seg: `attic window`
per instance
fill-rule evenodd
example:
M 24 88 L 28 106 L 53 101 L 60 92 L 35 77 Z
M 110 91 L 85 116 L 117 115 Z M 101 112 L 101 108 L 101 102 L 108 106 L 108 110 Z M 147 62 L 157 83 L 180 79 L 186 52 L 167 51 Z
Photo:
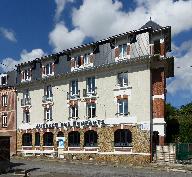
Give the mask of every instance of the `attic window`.
M 6 85 L 7 83 L 7 76 L 3 76 L 2 78 L 1 76 L 1 81 L 2 85 Z
M 160 40 L 156 40 L 155 42 L 154 40 L 154 54 L 160 54 Z

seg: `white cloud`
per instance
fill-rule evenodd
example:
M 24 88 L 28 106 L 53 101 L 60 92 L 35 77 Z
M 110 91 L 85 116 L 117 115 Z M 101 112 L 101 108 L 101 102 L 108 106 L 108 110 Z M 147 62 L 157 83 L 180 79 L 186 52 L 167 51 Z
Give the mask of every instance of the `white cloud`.
M 73 46 L 76 46 L 82 43 L 84 39 L 85 35 L 77 28 L 76 28 L 73 30 L 69 31 L 62 22 L 58 23 L 57 23 L 54 29 L 49 35 L 49 43 L 54 47 L 54 51 L 57 52 L 62 51 L 64 49 L 69 48 Z
M 83 0 L 82 5 L 78 8 L 74 8 L 72 12 L 72 23 L 75 29 L 69 32 L 67 28 L 62 24 L 56 24 L 52 32 L 50 33 L 49 38 L 50 44 L 54 47 L 54 51 L 60 50 L 66 47 L 71 47 L 76 44 L 81 44 L 83 41 L 82 37 L 91 37 L 95 40 L 97 40 L 116 34 L 139 28 L 147 22 L 151 16 L 153 20 L 163 26 L 172 25 L 172 34 L 176 35 L 177 34 L 183 31 L 191 29 L 192 27 L 191 18 L 192 20 L 192 1 L 187 1 L 181 0 L 177 1 L 165 0 L 135 0 L 137 7 L 133 10 L 128 12 L 122 11 L 123 3 L 117 0 L 114 1 L 110 0 Z M 57 7 L 58 14 L 63 11 L 64 5 L 60 5 L 60 11 Z M 73 35 L 78 37 L 74 43 L 74 39 Z M 60 36 L 61 33 L 66 35 L 66 36 Z M 71 39 L 67 36 L 70 35 L 71 35 Z M 64 2 L 60 2 L 61 4 L 65 4 Z M 66 41 L 65 37 L 68 39 Z M 61 31 L 64 30 L 64 32 Z
M 175 62 L 175 77 L 169 81 L 169 83 L 167 87 L 168 89 L 168 93 L 174 95 L 178 92 L 176 91 L 186 91 L 192 94 L 192 59 L 192 40 L 188 40 L 190 41 L 183 42 L 180 46 L 176 46 L 176 51 L 175 49 L 174 53 L 176 57 Z
M 61 14 L 63 11 L 65 7 L 65 4 L 68 2 L 73 2 L 73 0 L 55 0 L 56 5 L 55 16 L 55 21 L 59 21 Z
M 173 34 L 177 34 L 182 31 L 191 29 L 192 27 L 191 18 L 192 20 L 192 1 L 175 1 L 175 2 L 168 0 L 146 0 L 148 1 L 141 0 L 137 0 L 137 6 L 134 11 L 126 12 L 122 11 L 123 4 L 119 1 L 105 0 L 106 1 L 100 0 L 84 0 L 82 4 L 79 9 L 74 8 L 72 16 L 73 25 L 81 30 L 88 36 L 92 37 L 97 40 L 112 34 L 116 34 L 120 33 L 134 29 L 138 29 L 148 21 L 150 16 L 151 16 L 153 20 L 163 26 L 170 25 L 172 26 L 172 30 Z
M 30 52 L 27 52 L 27 50 L 23 50 L 20 55 L 20 59 L 18 60 L 16 60 L 12 58 L 6 58 L 2 60 L 0 61 L 2 61 L 0 65 L 0 67 L 3 71 L 4 72 L 10 71 L 14 69 L 15 69 L 15 65 L 17 65 L 17 64 L 26 62 L 36 59 L 34 58 L 39 58 L 43 56 L 44 55 L 46 55 L 42 49 L 34 49 Z
M 14 32 L 11 30 L 5 29 L 7 28 L 0 27 L 0 33 L 7 39 L 12 42 L 17 42 Z

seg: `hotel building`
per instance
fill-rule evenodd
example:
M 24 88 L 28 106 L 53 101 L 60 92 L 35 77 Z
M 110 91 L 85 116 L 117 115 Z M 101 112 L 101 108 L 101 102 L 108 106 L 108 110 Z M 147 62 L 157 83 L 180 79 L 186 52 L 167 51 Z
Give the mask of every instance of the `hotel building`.
M 166 56 L 167 52 L 171 51 L 171 26 L 162 27 L 151 20 L 139 29 L 117 35 L 95 42 L 68 49 L 58 53 L 42 57 L 26 63 L 19 64 L 17 67 L 17 137 L 17 152 L 26 155 L 57 155 L 68 159 L 72 158 L 85 160 L 90 158 L 100 161 L 113 161 L 132 163 L 149 163 L 153 153 L 153 147 L 158 144 L 163 145 L 165 138 L 165 123 L 164 119 L 166 90 L 166 78 L 174 77 L 174 58 Z

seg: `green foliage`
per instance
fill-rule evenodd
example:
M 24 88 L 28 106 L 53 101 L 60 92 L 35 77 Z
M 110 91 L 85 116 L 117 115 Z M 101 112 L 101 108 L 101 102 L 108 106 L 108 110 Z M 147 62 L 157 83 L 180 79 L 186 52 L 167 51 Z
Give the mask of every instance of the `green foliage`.
M 177 109 L 172 106 L 170 105 L 172 104 L 166 104 L 166 115 L 165 120 L 167 124 L 166 130 L 167 142 L 170 143 L 180 142 L 183 143 L 192 143 L 192 103 L 189 103 L 189 104 L 181 106 L 180 109 Z

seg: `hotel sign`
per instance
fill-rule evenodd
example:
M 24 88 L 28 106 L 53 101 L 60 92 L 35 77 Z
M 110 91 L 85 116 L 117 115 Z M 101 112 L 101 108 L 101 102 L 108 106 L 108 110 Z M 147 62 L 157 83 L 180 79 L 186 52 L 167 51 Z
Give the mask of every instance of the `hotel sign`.
M 36 126 L 37 130 L 39 128 L 44 128 L 42 129 L 49 128 L 73 128 L 71 127 L 78 128 L 82 127 L 97 126 L 102 126 L 106 125 L 104 120 L 86 120 L 84 121 L 73 121 L 73 122 L 71 121 L 63 123 L 62 122 L 58 123 L 51 123 L 37 124 Z

